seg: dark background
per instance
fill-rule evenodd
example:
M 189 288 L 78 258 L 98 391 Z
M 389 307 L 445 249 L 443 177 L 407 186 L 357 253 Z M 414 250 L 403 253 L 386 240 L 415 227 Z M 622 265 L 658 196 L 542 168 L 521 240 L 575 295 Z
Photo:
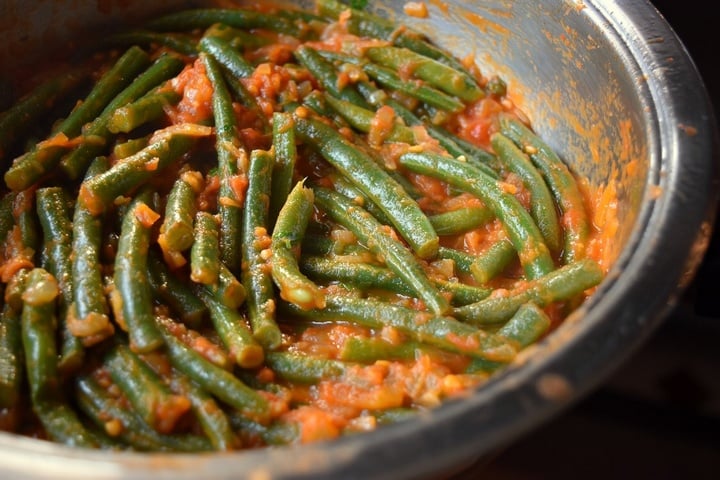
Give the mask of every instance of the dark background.
M 605 383 L 567 412 L 501 451 L 462 473 L 458 478 L 464 480 L 480 478 L 507 480 L 529 480 L 549 478 L 610 479 L 620 478 L 685 479 L 720 478 L 720 286 L 720 235 L 716 233 L 698 273 L 676 309 L 646 344 Z M 672 0 L 657 0 L 652 2 L 670 24 L 688 50 L 703 78 L 718 115 L 720 103 L 720 57 L 717 52 L 720 15 L 711 12 L 707 2 Z M 720 233 L 719 220 L 714 231 Z

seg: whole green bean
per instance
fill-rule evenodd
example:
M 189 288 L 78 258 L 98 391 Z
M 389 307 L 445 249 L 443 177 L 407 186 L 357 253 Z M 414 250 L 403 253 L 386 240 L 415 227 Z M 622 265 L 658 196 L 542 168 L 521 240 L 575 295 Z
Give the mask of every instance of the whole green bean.
M 382 67 L 373 63 L 365 63 L 362 68 L 368 75 L 387 88 L 399 91 L 411 96 L 427 104 L 449 112 L 457 113 L 464 109 L 465 105 L 454 97 L 446 94 L 440 90 L 424 84 L 418 84 L 413 82 L 405 81 L 390 69 Z
M 400 163 L 413 171 L 439 178 L 454 186 L 479 197 L 503 224 L 509 238 L 518 252 L 526 275 L 531 279 L 545 275 L 555 268 L 553 260 L 537 226 L 532 218 L 515 197 L 502 189 L 495 180 L 465 162 L 435 154 L 419 153 L 407 153 L 400 157 Z
M 249 180 L 245 208 L 243 212 L 242 225 L 242 282 L 247 292 L 248 318 L 252 327 L 253 334 L 266 349 L 273 350 L 279 346 L 282 339 L 275 317 L 275 299 L 272 276 L 266 251 L 271 247 L 271 239 L 268 229 L 268 212 L 272 170 L 274 161 L 272 153 L 261 150 L 252 150 L 250 159 Z
M 346 85 L 341 88 L 339 87 L 337 73 L 334 66 L 320 55 L 317 50 L 306 45 L 300 45 L 294 52 L 295 58 L 309 71 L 310 71 L 324 89 L 336 97 L 367 109 L 368 105 L 362 96 L 352 85 Z
M 317 120 L 305 119 L 295 116 L 295 128 L 300 137 L 309 143 L 321 153 L 323 157 L 359 188 L 371 200 L 378 206 L 393 223 L 399 234 L 408 242 L 419 257 L 425 259 L 435 257 L 439 244 L 439 240 L 428 219 L 417 204 L 400 185 L 389 175 L 368 155 L 361 150 L 356 148 L 331 127 Z
M 218 210 L 220 218 L 220 243 L 221 257 L 226 266 L 234 273 L 239 273 L 241 265 L 241 240 L 240 231 L 242 220 L 242 212 L 243 192 L 236 186 L 246 173 L 238 167 L 238 155 L 244 155 L 244 149 L 240 144 L 236 128 L 237 123 L 232 104 L 232 100 L 218 63 L 211 55 L 201 54 L 209 78 L 213 86 L 213 105 L 216 139 L 216 149 L 218 157 L 218 169 L 220 176 L 220 188 L 218 194 Z
M 61 355 L 58 367 L 61 373 L 65 374 L 76 370 L 82 365 L 85 354 L 82 340 L 73 334 L 71 325 L 72 321 L 68 319 L 74 297 L 73 292 L 74 288 L 72 280 L 72 239 L 73 229 L 71 215 L 68 209 L 69 199 L 62 187 L 45 187 L 37 190 L 36 195 L 37 212 L 43 232 L 44 242 L 44 267 L 57 281 L 60 291 L 60 295 L 58 303 L 59 321 L 62 338 Z
M 166 345 L 169 358 L 174 367 L 186 375 L 199 386 L 212 394 L 223 402 L 237 409 L 250 418 L 263 422 L 267 421 L 270 413 L 268 401 L 256 391 L 246 385 L 231 373 L 217 366 L 186 346 L 171 333 L 166 324 L 170 319 L 157 318 L 157 323 L 163 336 Z
M 291 21 L 278 15 L 255 11 L 235 8 L 230 9 L 214 8 L 198 8 L 179 11 L 164 15 L 152 20 L 145 25 L 147 29 L 159 31 L 168 31 L 191 30 L 201 28 L 205 29 L 217 23 L 222 23 L 235 28 L 248 30 L 257 28 L 271 30 L 294 36 L 299 34 L 298 27 Z
M 220 64 L 233 74 L 236 78 L 246 78 L 253 74 L 255 67 L 246 60 L 229 42 L 222 38 L 210 35 L 204 35 L 198 44 L 201 51 L 211 56 Z
M 530 212 L 537 224 L 549 249 L 553 252 L 559 252 L 561 247 L 560 242 L 561 230 L 553 198 L 541 174 L 533 165 L 527 156 L 507 137 L 500 133 L 496 133 L 491 136 L 491 143 L 499 158 L 508 170 L 518 176 L 530 194 Z
M 304 311 L 284 302 L 280 303 L 284 311 L 293 316 L 311 318 L 318 321 L 346 321 L 372 328 L 393 327 L 404 333 L 414 340 L 449 351 L 500 362 L 509 362 L 515 357 L 516 350 L 512 345 L 502 338 L 450 317 L 437 316 L 398 305 L 371 299 L 354 298 L 346 295 L 327 295 L 326 308 L 319 310 Z
M 304 181 L 299 181 L 293 188 L 288 196 L 285 204 L 282 208 L 271 237 L 271 243 L 272 255 L 270 260 L 271 270 L 273 280 L 279 289 L 281 298 L 304 309 L 324 307 L 324 294 L 318 286 L 304 275 L 299 269 L 296 252 L 300 247 L 308 224 L 313 212 L 314 198 L 313 190 L 304 186 Z
M 564 266 L 542 277 L 532 280 L 503 296 L 491 297 L 476 303 L 456 308 L 453 314 L 459 319 L 471 324 L 480 325 L 488 325 L 502 323 L 508 320 L 524 304 L 531 301 L 543 308 L 553 303 L 568 300 L 599 284 L 604 275 L 600 267 L 594 260 L 585 259 Z
M 95 447 L 96 443 L 64 400 L 58 372 L 58 360 L 55 340 L 56 330 L 55 326 L 56 320 L 55 315 L 56 299 L 60 293 L 57 282 L 51 274 L 42 268 L 34 268 L 29 272 L 26 287 L 22 295 L 23 303 L 21 318 L 21 330 L 25 364 L 33 409 L 49 437 L 54 440 L 72 446 Z
M 519 121 L 509 116 L 502 116 L 500 121 L 502 133 L 513 140 L 524 152 L 528 154 L 535 165 L 541 172 L 551 191 L 562 216 L 560 221 L 563 227 L 564 243 L 562 257 L 563 263 L 570 263 L 584 258 L 590 235 L 590 223 L 585 208 L 582 194 L 574 177 L 567 166 L 557 155 L 548 144 L 527 127 Z
M 471 81 L 474 81 L 463 65 L 450 53 L 434 45 L 419 33 L 408 29 L 399 29 L 397 25 L 391 21 L 352 7 L 350 17 L 347 21 L 347 25 L 350 32 L 357 35 L 378 38 L 389 41 L 400 47 L 404 47 L 423 55 L 427 56 L 465 73 Z M 321 15 L 337 19 L 343 11 L 348 10 L 348 6 L 336 0 L 317 0 L 316 5 Z
M 300 269 L 312 278 L 322 282 L 331 282 L 335 281 L 365 290 L 370 289 L 382 289 L 408 296 L 415 296 L 413 289 L 404 281 L 390 270 L 386 268 L 365 263 L 342 261 L 324 257 L 302 256 L 300 262 Z M 477 302 L 489 296 L 492 290 L 475 287 L 457 282 L 438 280 L 431 280 L 438 290 L 450 294 L 452 305 L 462 305 Z
M 113 381 L 125 395 L 132 407 L 149 426 L 160 433 L 166 434 L 172 432 L 179 420 L 191 407 L 189 399 L 183 396 L 173 394 L 169 387 L 159 375 L 125 345 L 118 343 L 104 355 L 103 364 Z
M 97 118 L 83 128 L 81 144 L 61 159 L 60 166 L 66 175 L 71 179 L 76 179 L 83 175 L 88 166 L 94 157 L 106 153 L 108 144 L 113 135 L 108 126 L 111 117 L 116 110 L 142 97 L 160 84 L 178 74 L 184 66 L 183 61 L 176 57 L 164 53 L 146 70 L 136 77 L 129 86 L 124 89 L 110 101 Z
M 82 200 L 77 198 L 75 205 L 72 223 L 72 244 L 71 267 L 73 291 L 73 300 L 71 316 L 68 320 L 68 325 L 73 334 L 82 339 L 85 346 L 89 346 L 103 340 L 114 333 L 114 328 L 109 318 L 109 310 L 102 277 L 102 267 L 100 259 L 102 244 L 102 221 L 89 211 Z M 107 157 L 97 157 L 87 169 L 85 180 L 106 171 L 110 166 Z
M 387 265 L 391 269 L 412 288 L 419 298 L 423 300 L 430 310 L 439 315 L 446 313 L 449 309 L 449 304 L 430 281 L 418 261 L 402 243 L 392 237 L 383 226 L 362 209 L 341 195 L 325 188 L 314 188 L 316 204 L 336 222 L 346 227 L 375 254 L 382 257 Z
M 374 62 L 396 71 L 405 71 L 412 72 L 412 75 L 449 94 L 456 96 L 465 101 L 472 102 L 484 97 L 484 91 L 464 73 L 436 60 L 401 47 L 370 47 L 364 53 Z
M 76 377 L 75 387 L 75 395 L 79 408 L 99 427 L 105 431 L 110 430 L 110 425 L 114 425 L 117 430 L 112 430 L 112 437 L 116 436 L 125 443 L 140 451 L 165 451 L 188 452 L 210 451 L 213 447 L 208 440 L 203 437 L 190 434 L 182 434 L 164 435 L 159 433 L 146 424 L 134 411 L 128 409 L 120 398 L 113 397 L 91 377 L 87 376 Z
M 113 67 L 100 78 L 86 98 L 52 131 L 51 137 L 35 146 L 32 150 L 14 160 L 13 165 L 6 171 L 4 179 L 10 189 L 16 191 L 24 190 L 48 173 L 59 163 L 62 155 L 73 147 L 67 142 L 57 142 L 52 140 L 60 136 L 72 138 L 80 134 L 82 128 L 85 124 L 94 120 L 111 100 L 131 82 L 139 72 L 146 68 L 150 61 L 148 54 L 138 47 L 133 45 L 116 62 Z
M 115 164 L 108 170 L 84 181 L 81 185 L 79 196 L 93 215 L 98 215 L 110 207 L 118 196 L 129 195 L 135 189 L 142 185 L 178 159 L 193 148 L 198 138 L 210 135 L 213 130 L 209 127 L 191 124 L 184 124 L 166 128 L 155 133 L 148 146 L 136 154 L 126 158 Z
M 237 310 L 229 308 L 217 300 L 204 286 L 196 289 L 198 297 L 204 302 L 208 309 L 210 317 L 219 337 L 230 355 L 241 368 L 255 368 L 263 362 L 264 356 L 263 348 L 254 337 L 241 314 Z
M 125 326 L 129 335 L 131 347 L 136 352 L 145 353 L 156 349 L 162 345 L 162 338 L 154 321 L 153 312 L 152 295 L 148 284 L 147 265 L 151 231 L 150 227 L 141 220 L 151 201 L 151 192 L 145 189 L 135 197 L 123 217 L 114 265 L 115 303 L 119 303 L 119 308 L 115 308 L 115 315 L 120 317 L 120 324 Z

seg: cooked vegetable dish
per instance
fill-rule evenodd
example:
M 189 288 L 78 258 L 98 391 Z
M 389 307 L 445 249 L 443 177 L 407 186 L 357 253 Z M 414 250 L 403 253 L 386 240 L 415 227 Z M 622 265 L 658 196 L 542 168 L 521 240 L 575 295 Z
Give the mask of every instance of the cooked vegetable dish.
M 480 71 L 471 59 L 459 60 L 419 33 L 368 12 L 330 0 L 317 0 L 313 12 L 264 6 L 176 11 L 99 39 L 91 49 L 29 81 L 25 93 L 0 114 L 0 160 L 5 174 L 0 206 L 2 311 L 0 321 L 0 429 L 80 447 L 148 451 L 222 451 L 327 440 L 406 419 L 473 391 L 559 325 L 600 283 L 606 271 L 601 258 L 602 234 L 593 226 L 592 193 L 535 131 L 501 78 Z

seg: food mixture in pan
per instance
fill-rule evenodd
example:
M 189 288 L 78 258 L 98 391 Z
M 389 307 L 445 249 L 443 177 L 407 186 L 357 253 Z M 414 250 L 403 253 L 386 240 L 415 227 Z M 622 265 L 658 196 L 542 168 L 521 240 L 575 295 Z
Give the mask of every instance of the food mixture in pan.
M 592 221 L 592 195 L 541 137 L 536 136 L 528 118 L 509 98 L 504 80 L 477 68 L 471 59 L 459 60 L 422 35 L 374 15 L 331 0 L 318 0 L 313 12 L 271 8 L 205 8 L 175 12 L 100 39 L 91 50 L 27 84 L 26 93 L 0 113 L 0 162 L 5 173 L 0 208 L 2 311 L 0 322 L 0 429 L 81 447 L 151 451 L 231 450 L 326 440 L 379 428 L 472 392 L 559 325 L 603 280 L 602 236 Z

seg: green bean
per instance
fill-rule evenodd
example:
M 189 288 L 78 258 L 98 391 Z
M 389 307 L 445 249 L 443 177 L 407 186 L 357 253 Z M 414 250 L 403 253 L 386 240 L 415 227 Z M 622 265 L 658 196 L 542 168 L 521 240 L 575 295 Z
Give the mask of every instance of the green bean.
M 552 271 L 555 267 L 547 247 L 544 243 L 542 235 L 533 219 L 514 196 L 504 191 L 496 181 L 464 162 L 434 154 L 424 154 L 406 153 L 400 159 L 400 163 L 413 171 L 439 178 L 462 190 L 477 196 L 488 206 L 502 223 L 509 238 L 518 252 L 526 275 L 531 279 L 537 278 Z
M 220 174 L 220 188 L 218 194 L 218 210 L 220 218 L 220 241 L 221 257 L 226 266 L 234 273 L 239 272 L 241 265 L 241 240 L 240 231 L 242 219 L 242 205 L 243 193 L 237 185 L 246 173 L 238 167 L 238 156 L 245 153 L 237 136 L 236 125 L 237 123 L 229 91 L 221 73 L 220 66 L 214 58 L 206 54 L 201 54 L 209 78 L 213 86 L 213 105 L 216 139 L 216 149 L 218 157 L 218 170 Z
M 132 407 L 149 426 L 160 433 L 166 434 L 172 431 L 179 420 L 191 407 L 189 399 L 172 393 L 169 387 L 159 375 L 125 345 L 118 343 L 104 357 L 103 365 L 108 371 L 113 381 L 125 395 Z
M 167 325 L 170 319 L 157 318 L 157 323 L 164 338 L 170 360 L 174 367 L 186 375 L 199 386 L 227 404 L 237 409 L 250 418 L 263 422 L 267 420 L 270 413 L 267 400 L 255 390 L 247 386 L 231 373 L 215 365 L 196 352 L 190 349 L 172 334 Z
M 264 425 L 257 422 L 253 422 L 242 416 L 231 412 L 230 419 L 232 426 L 237 430 L 249 433 L 258 438 L 267 445 L 287 445 L 297 443 L 301 437 L 301 426 L 298 422 L 284 421 L 274 421 L 268 425 Z
M 136 154 L 115 164 L 109 170 L 84 181 L 81 185 L 79 196 L 93 215 L 98 215 L 110 207 L 118 196 L 129 195 L 132 191 L 145 183 L 193 148 L 197 139 L 209 135 L 213 130 L 209 127 L 191 124 L 185 124 L 168 127 L 155 133 L 148 146 Z
M 456 60 L 450 53 L 437 47 L 431 43 L 419 33 L 406 29 L 399 29 L 397 25 L 388 20 L 358 9 L 353 8 L 351 16 L 347 21 L 349 32 L 357 35 L 378 38 L 389 41 L 398 46 L 407 48 L 418 53 L 434 59 L 463 72 L 472 80 L 472 78 L 461 63 Z M 336 0 L 317 0 L 317 7 L 321 15 L 337 19 L 341 13 L 350 8 Z
M 485 206 L 474 206 L 472 207 L 466 207 L 451 211 L 436 214 L 428 216 L 431 223 L 437 234 L 441 236 L 446 235 L 455 235 L 465 233 L 489 223 L 494 217 L 493 213 Z
M 368 338 L 360 337 L 349 337 L 343 344 L 339 357 L 341 360 L 346 361 L 371 364 L 379 360 L 414 360 L 418 351 L 422 349 L 422 345 L 417 342 L 411 342 L 405 341 L 395 344 L 381 338 L 372 337 Z
M 281 298 L 304 309 L 324 307 L 324 294 L 317 285 L 305 276 L 300 270 L 295 252 L 299 249 L 313 211 L 314 199 L 313 190 L 304 186 L 304 181 L 299 181 L 294 187 L 290 193 L 285 204 L 281 210 L 271 238 L 272 257 L 270 261 L 272 277 L 280 292 Z
M 18 405 L 20 399 L 23 386 L 24 365 L 23 360 L 24 355 L 22 341 L 20 312 L 5 303 L 0 314 L 0 409 L 11 409 Z
M 258 48 L 269 44 L 272 41 L 267 37 L 255 35 L 250 32 L 243 29 L 238 29 L 222 23 L 215 23 L 207 28 L 202 37 L 208 37 L 219 38 L 225 41 L 235 50 L 240 50 L 243 48 Z
M 79 419 L 75 411 L 67 404 L 62 402 L 50 400 L 37 402 L 34 406 L 34 410 L 50 439 L 71 447 L 97 448 L 98 444 L 94 435 L 89 431 L 85 427 Z
M 61 99 L 67 95 L 88 78 L 88 69 L 75 69 L 71 71 L 51 76 L 15 102 L 12 106 L 0 114 L 0 161 L 3 160 L 22 133 L 26 132 L 35 122 L 39 120 Z M 0 162 L 4 169 L 6 163 Z
M 85 354 L 81 339 L 72 333 L 71 322 L 68 318 L 73 301 L 72 264 L 72 241 L 73 229 L 71 215 L 68 209 L 69 200 L 64 190 L 60 187 L 45 187 L 37 190 L 36 195 L 37 210 L 44 237 L 44 267 L 56 278 L 60 291 L 59 303 L 59 320 L 62 338 L 61 356 L 58 367 L 61 373 L 66 374 L 78 369 L 82 364 Z
M 527 156 L 507 137 L 500 133 L 496 133 L 491 136 L 491 143 L 499 158 L 508 170 L 518 176 L 530 194 L 530 212 L 537 224 L 549 249 L 553 252 L 559 252 L 561 247 L 560 243 L 561 231 L 553 198 L 539 171 L 535 168 Z
M 323 157 L 351 181 L 392 220 L 393 225 L 404 239 L 408 242 L 419 257 L 425 259 L 435 257 L 439 244 L 439 240 L 429 221 L 417 204 L 400 185 L 392 178 L 367 154 L 356 148 L 332 128 L 316 120 L 303 119 L 296 116 L 295 121 L 296 131 L 302 139 L 308 142 L 321 153 Z
M 325 93 L 325 101 L 353 127 L 361 132 L 366 133 L 371 132 L 375 115 L 373 111 L 356 105 L 350 102 L 339 99 Z M 411 129 L 399 123 L 393 123 L 392 127 L 387 134 L 386 140 L 393 142 L 402 142 L 410 144 L 415 144 L 415 134 Z
M 150 30 L 165 31 L 191 30 L 200 28 L 205 29 L 217 23 L 222 23 L 235 28 L 248 30 L 257 28 L 271 30 L 294 36 L 298 35 L 298 28 L 293 22 L 286 18 L 268 13 L 234 8 L 230 9 L 212 8 L 199 8 L 179 11 L 161 16 L 152 20 L 144 26 Z
M 114 281 L 119 308 L 115 309 L 116 320 L 126 327 L 129 335 L 131 347 L 135 351 L 141 353 L 149 352 L 161 346 L 162 340 L 153 318 L 152 294 L 148 286 L 147 266 L 151 229 L 140 220 L 151 202 L 150 190 L 145 189 L 135 197 L 124 215 L 114 265 Z
M 204 286 L 196 289 L 197 295 L 205 304 L 209 311 L 210 317 L 220 339 L 235 362 L 242 368 L 255 368 L 263 362 L 264 356 L 263 348 L 254 337 L 241 314 L 236 310 L 229 308 L 217 300 Z
M 244 78 L 249 77 L 253 74 L 255 67 L 244 59 L 240 53 L 227 41 L 220 37 L 205 35 L 198 44 L 201 51 L 208 55 L 212 56 L 215 60 L 233 74 L 236 78 Z
M 82 376 L 76 378 L 75 387 L 75 395 L 79 408 L 99 427 L 113 437 L 118 437 L 125 443 L 140 451 L 166 451 L 189 452 L 209 451 L 213 448 L 205 438 L 189 434 L 162 435 L 143 422 L 135 412 L 127 408 L 121 398 L 111 397 L 107 390 L 98 384 L 92 377 Z
M 539 307 L 531 301 L 520 306 L 516 312 L 507 323 L 496 332 L 496 334 L 516 343 L 520 349 L 524 348 L 534 343 L 544 335 L 549 329 L 551 325 L 551 321 L 547 314 Z
M 517 252 L 511 241 L 503 238 L 488 247 L 483 251 L 477 254 L 470 267 L 470 272 L 475 280 L 481 284 L 487 283 L 501 273 L 511 263 L 517 258 Z
M 178 316 L 183 323 L 191 327 L 195 328 L 201 325 L 207 313 L 207 309 L 202 301 L 198 298 L 187 284 L 177 276 L 170 272 L 166 264 L 155 251 L 151 250 L 148 252 L 147 273 L 147 278 L 154 295 L 167 304 Z
M 267 228 L 268 211 L 272 169 L 274 160 L 271 153 L 260 150 L 252 150 L 250 159 L 249 180 L 245 207 L 242 220 L 242 282 L 248 294 L 247 300 L 248 316 L 254 335 L 266 349 L 272 350 L 278 347 L 282 339 L 275 318 L 275 300 L 272 276 L 267 254 L 271 244 L 271 238 Z
M 150 134 L 142 137 L 137 138 L 118 143 L 113 148 L 112 155 L 118 160 L 122 160 L 135 154 L 146 148 L 151 137 Z
M 296 59 L 315 77 L 322 87 L 336 97 L 362 107 L 367 108 L 368 106 L 363 97 L 356 91 L 352 85 L 347 85 L 342 88 L 338 87 L 338 80 L 336 71 L 333 65 L 322 57 L 316 50 L 306 45 L 300 45 L 294 52 Z
M 221 303 L 227 307 L 233 309 L 237 309 L 246 301 L 248 292 L 246 288 L 236 276 L 226 267 L 224 263 L 220 262 L 217 266 L 218 270 L 218 278 L 216 282 L 205 286 L 208 291 Z
M 108 126 L 111 117 L 117 109 L 126 105 L 142 97 L 160 84 L 176 75 L 182 70 L 184 63 L 178 58 L 164 53 L 145 71 L 136 77 L 131 84 L 122 91 L 107 105 L 96 119 L 83 128 L 81 144 L 61 160 L 60 165 L 65 174 L 71 179 L 75 179 L 83 175 L 92 159 L 98 155 L 105 153 L 106 147 L 113 135 Z
M 461 111 L 466 107 L 463 103 L 455 98 L 444 93 L 440 90 L 427 85 L 406 81 L 401 78 L 391 70 L 372 63 L 367 63 L 363 65 L 363 69 L 368 75 L 387 88 L 399 91 L 411 96 L 427 104 L 449 112 L 457 113 Z
M 181 96 L 176 90 L 157 89 L 140 98 L 117 109 L 110 115 L 107 126 L 108 130 L 112 133 L 127 133 L 131 132 L 140 126 L 160 118 L 165 114 L 165 108 L 176 104 L 181 100 Z
M 100 253 L 102 246 L 102 224 L 101 219 L 91 214 L 82 200 L 77 199 L 72 222 L 71 267 L 73 300 L 68 325 L 73 334 L 82 339 L 86 347 L 103 340 L 114 333 L 114 328 L 108 316 L 109 311 L 102 279 L 102 267 L 100 261 Z M 107 157 L 97 157 L 87 169 L 85 180 L 106 171 L 110 166 Z
M 382 224 L 389 225 L 392 223 L 385 215 L 381 209 L 366 197 L 366 195 L 344 176 L 338 173 L 333 173 L 327 176 L 332 182 L 333 189 L 346 197 L 353 202 L 364 208 Z
M 230 421 L 225 413 L 211 395 L 191 382 L 186 376 L 177 373 L 172 376 L 171 383 L 173 389 L 190 400 L 192 406 L 192 410 L 200 425 L 205 435 L 209 439 L 215 451 L 227 451 L 232 450 L 237 447 L 239 442 L 231 428 Z
M 493 178 L 500 178 L 497 172 L 499 169 L 499 164 L 494 155 L 482 149 L 462 140 L 441 128 L 430 123 L 424 122 L 413 113 L 396 100 L 389 98 L 384 103 L 392 107 L 398 116 L 404 120 L 407 125 L 422 125 L 431 137 L 437 140 L 440 145 L 451 155 L 456 158 L 464 157 L 466 161 Z
M 524 304 L 531 301 L 543 308 L 553 303 L 568 300 L 599 284 L 603 277 L 603 273 L 600 267 L 594 260 L 585 259 L 564 266 L 542 277 L 527 282 L 523 285 L 503 296 L 491 297 L 476 303 L 456 308 L 453 314 L 459 319 L 471 324 L 480 325 L 488 325 L 502 323 L 508 320 Z
M 196 212 L 194 228 L 194 237 L 191 249 L 190 260 L 190 277 L 192 281 L 207 285 L 218 283 L 220 258 L 219 241 L 219 228 L 217 220 L 214 215 L 203 211 Z
M 195 185 L 198 180 L 199 173 L 191 171 L 186 171 L 174 182 L 167 198 L 163 223 L 161 224 L 158 242 L 164 250 L 183 252 L 193 245 L 194 221 L 196 210 L 196 189 Z
M 383 226 L 373 218 L 363 209 L 354 204 L 341 195 L 325 188 L 315 188 L 315 203 L 336 222 L 346 227 L 375 254 L 382 257 L 387 265 L 391 269 L 412 288 L 419 298 L 423 300 L 429 309 L 439 315 L 446 313 L 449 308 L 448 302 L 438 291 L 427 277 L 418 261 L 406 247 L 392 237 Z
M 353 298 L 345 295 L 328 295 L 326 306 L 323 310 L 303 311 L 287 303 L 281 303 L 282 308 L 292 316 L 312 318 L 317 321 L 347 321 L 371 328 L 394 327 L 414 340 L 452 352 L 465 354 L 494 361 L 507 362 L 514 358 L 516 350 L 512 345 L 502 338 L 450 317 L 438 316 L 398 305 L 370 299 Z
M 330 282 L 335 281 L 365 290 L 370 289 L 381 289 L 404 295 L 415 296 L 413 289 L 409 287 L 407 283 L 389 269 L 365 263 L 341 261 L 323 257 L 317 257 L 303 256 L 300 261 L 300 269 L 312 278 L 324 282 Z M 431 281 L 439 291 L 450 294 L 452 305 L 462 305 L 479 301 L 490 295 L 491 291 L 487 289 L 474 287 L 457 282 L 438 280 Z
M 273 226 L 281 209 L 293 187 L 294 174 L 297 156 L 293 118 L 289 113 L 275 112 L 273 116 L 272 145 L 275 159 L 271 178 L 271 187 L 269 211 L 269 218 L 270 226 Z
M 272 352 L 267 355 L 266 363 L 277 375 L 286 380 L 294 383 L 307 384 L 316 384 L 323 380 L 341 377 L 345 371 L 347 367 L 345 363 L 341 361 L 297 353 L 283 352 Z
M 471 272 L 470 268 L 474 260 L 473 256 L 465 252 L 445 247 L 440 247 L 438 254 L 438 259 L 448 259 L 454 261 L 455 271 L 467 274 Z
M 197 55 L 196 43 L 192 36 L 179 33 L 160 33 L 143 29 L 133 29 L 120 32 L 115 32 L 108 36 L 102 38 L 100 41 L 101 46 L 106 48 L 111 47 L 138 45 L 145 47 L 162 46 L 181 54 L 192 57 Z
M 396 71 L 410 71 L 412 75 L 449 94 L 470 102 L 483 98 L 485 94 L 481 88 L 465 74 L 449 66 L 431 58 L 401 47 L 371 47 L 366 50 L 365 54 L 374 62 Z
M 563 263 L 570 263 L 584 258 L 590 235 L 590 226 L 582 195 L 575 179 L 569 169 L 551 148 L 531 130 L 519 121 L 509 116 L 502 116 L 500 121 L 502 133 L 514 141 L 524 152 L 528 154 L 534 164 L 542 174 L 554 197 L 555 201 L 561 213 L 561 223 L 564 228 L 564 246 L 562 254 Z
M 62 155 L 71 148 L 69 142 L 59 142 L 54 139 L 61 137 L 72 138 L 80 134 L 83 126 L 95 119 L 110 101 L 132 81 L 139 72 L 146 68 L 150 61 L 148 54 L 138 47 L 133 46 L 121 57 L 117 61 L 114 66 L 103 75 L 88 95 L 53 131 L 47 141 L 39 143 L 30 151 L 14 160 L 13 165 L 6 171 L 4 179 L 10 189 L 16 191 L 24 190 L 50 172 L 60 161 Z

